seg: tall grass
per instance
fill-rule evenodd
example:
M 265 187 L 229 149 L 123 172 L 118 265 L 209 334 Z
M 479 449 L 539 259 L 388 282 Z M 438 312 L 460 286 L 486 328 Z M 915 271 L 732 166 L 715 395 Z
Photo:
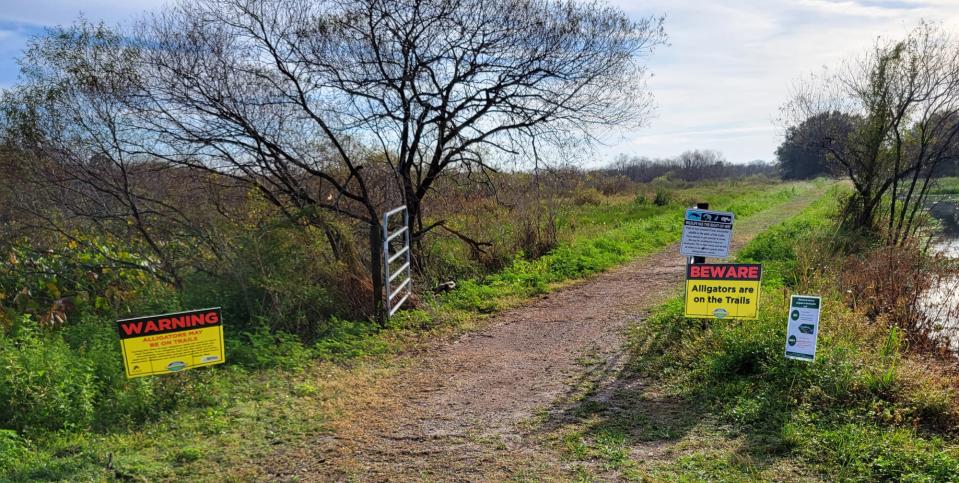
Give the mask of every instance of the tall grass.
M 496 310 L 503 303 L 545 292 L 550 285 L 594 274 L 677 241 L 681 233 L 682 213 L 694 200 L 709 199 L 714 209 L 734 211 L 739 218 L 744 218 L 769 207 L 791 199 L 799 194 L 797 186 L 775 186 L 764 190 L 752 191 L 743 190 L 699 189 L 682 192 L 677 202 L 661 207 L 649 206 L 644 204 L 624 207 L 612 207 L 596 210 L 586 215 L 580 212 L 566 219 L 568 224 L 574 220 L 581 226 L 564 245 L 533 261 L 518 257 L 500 272 L 484 277 L 463 282 L 457 290 L 444 298 L 444 303 L 455 309 L 484 312 Z M 801 189 L 810 189 L 809 185 L 803 185 Z
M 742 450 L 759 466 L 785 459 L 802 468 L 803 474 L 825 474 L 827 479 L 947 481 L 959 479 L 959 447 L 952 431 L 959 422 L 956 375 L 949 365 L 909 351 L 903 329 L 894 324 L 876 323 L 860 310 L 846 305 L 845 288 L 833 266 L 842 266 L 843 258 L 832 253 L 836 196 L 827 196 L 794 218 L 758 236 L 740 252 L 739 260 L 765 263 L 760 318 L 746 321 L 712 321 L 707 324 L 683 318 L 681 300 L 674 300 L 658 309 L 646 323 L 635 328 L 631 336 L 635 369 L 667 382 L 677 393 L 730 428 L 730 437 L 741 436 L 746 443 Z M 821 294 L 824 298 L 818 353 L 814 364 L 783 358 L 788 297 L 792 293 Z M 703 462 L 683 470 L 710 478 L 710 468 Z
M 589 275 L 653 251 L 677 239 L 682 210 L 693 201 L 707 199 L 718 208 L 734 209 L 741 218 L 792 198 L 810 186 L 741 184 L 723 188 L 712 186 L 672 191 L 673 203 L 662 206 L 636 200 L 636 193 L 603 196 L 597 204 L 566 204 L 558 217 L 558 247 L 536 260 L 515 252 L 506 267 L 498 273 L 462 282 L 456 291 L 391 318 L 389 330 L 378 332 L 368 322 L 327 315 L 330 291 L 296 286 L 297 266 L 313 274 L 323 262 L 313 258 L 298 266 L 298 254 L 309 248 L 301 236 L 281 231 L 264 235 L 250 232 L 246 261 L 257 264 L 248 271 L 237 266 L 237 274 L 251 273 L 254 284 L 240 288 L 210 286 L 210 296 L 227 291 L 238 315 L 248 302 L 269 303 L 278 293 L 291 292 L 275 306 L 294 317 L 279 322 L 294 331 L 310 322 L 310 317 L 328 317 L 314 340 L 309 342 L 256 320 L 227 321 L 227 365 L 168 377 L 124 379 L 112 318 L 106 313 L 88 313 L 55 330 L 39 326 L 35 317 L 20 318 L 0 336 L 0 464 L 0 480 L 98 480 L 114 478 L 181 479 L 201 474 L 211 479 L 232 462 L 245 460 L 251 451 L 268 451 L 272 441 L 322 429 L 329 410 L 325 401 L 343 390 L 328 375 L 331 365 L 318 365 L 316 361 L 335 360 L 361 366 L 363 357 L 390 352 L 441 324 L 466 320 L 552 288 L 557 283 Z M 217 454 L 216 462 L 196 455 Z M 257 298 L 245 301 L 244 292 Z M 139 306 L 132 297 L 126 303 Z M 333 385 L 330 394 L 321 389 Z M 174 298 L 165 304 L 182 303 Z

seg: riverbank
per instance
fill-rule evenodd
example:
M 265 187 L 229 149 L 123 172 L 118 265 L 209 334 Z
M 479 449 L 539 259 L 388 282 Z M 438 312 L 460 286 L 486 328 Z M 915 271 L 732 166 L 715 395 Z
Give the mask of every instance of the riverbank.
M 942 262 L 949 264 L 959 264 L 959 179 L 950 178 L 941 181 L 932 193 L 928 211 L 939 223 L 939 230 L 930 241 L 930 251 L 933 256 L 942 258 Z M 935 280 L 935 285 L 923 296 L 923 306 L 934 324 L 940 328 L 936 330 L 938 336 L 948 340 L 947 345 L 959 357 L 959 274 Z

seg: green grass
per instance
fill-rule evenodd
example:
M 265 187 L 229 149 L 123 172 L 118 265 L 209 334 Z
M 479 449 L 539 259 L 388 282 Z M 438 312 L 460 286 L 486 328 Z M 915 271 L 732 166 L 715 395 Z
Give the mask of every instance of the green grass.
M 502 271 L 484 278 L 462 282 L 455 292 L 445 297 L 442 303 L 449 308 L 474 312 L 489 313 L 509 305 L 516 300 L 547 292 L 552 285 L 592 275 L 640 256 L 649 254 L 678 240 L 681 233 L 682 213 L 689 204 L 676 203 L 662 207 L 633 206 L 619 207 L 619 217 L 613 216 L 614 207 L 602 207 L 589 211 L 583 210 L 575 217 L 585 228 L 570 237 L 569 241 L 537 260 L 527 260 L 519 256 Z M 702 188 L 683 192 L 683 199 L 709 199 L 712 209 L 734 211 L 741 220 L 767 208 L 789 200 L 806 190 L 813 189 L 813 184 L 804 183 L 760 188 L 755 186 L 745 189 L 741 186 Z M 596 225 L 609 227 L 602 231 L 595 230 Z
M 684 318 L 679 297 L 663 305 L 630 334 L 633 373 L 657 382 L 644 391 L 617 394 L 610 406 L 592 407 L 566 437 L 566 452 L 572 459 L 598 461 L 640 472 L 650 478 L 674 481 L 745 481 L 779 479 L 954 481 L 959 478 L 959 443 L 948 434 L 954 417 L 955 388 L 904 353 L 898 331 L 866 323 L 862 316 L 845 307 L 838 290 L 821 263 L 829 257 L 811 255 L 835 236 L 832 219 L 837 207 L 835 194 L 822 198 L 800 214 L 760 234 L 739 253 L 739 260 L 765 263 L 761 315 L 755 321 L 703 321 Z M 820 293 L 825 300 L 817 360 L 812 364 L 783 358 L 787 299 L 790 293 Z M 624 462 L 618 454 L 651 441 L 671 448 L 666 454 L 640 462 Z M 610 432 L 630 435 L 615 454 L 604 452 Z M 650 428 L 673 427 L 671 433 L 656 435 Z
M 959 195 L 959 177 L 945 177 L 934 181 L 932 186 L 929 191 L 930 194 L 937 195 Z
M 678 239 L 682 210 L 693 200 L 709 200 L 714 208 L 735 210 L 740 219 L 786 201 L 815 187 L 811 183 L 764 185 L 742 183 L 678 190 L 671 195 L 675 203 L 661 206 L 633 202 L 633 198 L 609 199 L 597 204 L 572 207 L 566 212 L 560 246 L 536 261 L 518 257 L 500 273 L 460 284 L 459 290 L 430 302 L 426 308 L 401 312 L 385 331 L 374 331 L 368 323 L 332 319 L 324 338 L 308 346 L 293 337 L 265 329 L 229 334 L 227 365 L 149 380 L 123 380 L 111 320 L 90 318 L 81 326 L 47 335 L 42 344 L 26 333 L 2 336 L 0 345 L 9 344 L 6 355 L 15 359 L 24 347 L 53 353 L 30 358 L 48 361 L 49 369 L 24 370 L 24 378 L 15 385 L 49 392 L 32 392 L 35 401 L 48 403 L 41 414 L 58 415 L 57 405 L 79 411 L 78 415 L 62 414 L 66 419 L 58 430 L 47 430 L 48 422 L 23 421 L 22 431 L 0 431 L 0 480 L 25 481 L 49 480 L 96 481 L 115 479 L 178 480 L 243 480 L 265 478 L 250 462 L 262 460 L 280 445 L 295 444 L 310 436 L 331 430 L 329 424 L 353 392 L 393 369 L 382 357 L 436 334 L 470 328 L 478 316 L 507 307 L 535 295 L 655 251 Z M 602 454 L 621 463 L 617 467 L 626 472 L 632 465 L 623 451 L 624 435 L 613 431 L 602 436 Z M 71 392 L 89 387 L 99 388 L 101 396 Z M 6 369 L 17 366 L 23 363 L 11 358 Z M 83 337 L 70 336 L 80 330 L 90 331 Z M 58 359 L 55 354 L 73 354 L 71 359 Z M 23 406 L 24 417 L 32 409 Z M 47 384 L 42 376 L 58 384 Z

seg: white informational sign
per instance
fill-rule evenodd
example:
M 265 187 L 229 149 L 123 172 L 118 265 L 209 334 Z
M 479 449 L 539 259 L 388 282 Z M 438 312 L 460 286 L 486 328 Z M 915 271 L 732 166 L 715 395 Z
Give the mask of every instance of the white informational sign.
M 785 357 L 792 359 L 811 361 L 815 359 L 819 329 L 821 306 L 821 297 L 815 296 L 792 295 L 787 323 L 787 329 L 785 351 Z
M 730 212 L 721 212 L 698 209 L 688 209 L 685 214 L 684 224 L 680 250 L 681 254 L 685 256 L 694 256 L 720 258 L 728 258 L 734 218 L 734 214 Z

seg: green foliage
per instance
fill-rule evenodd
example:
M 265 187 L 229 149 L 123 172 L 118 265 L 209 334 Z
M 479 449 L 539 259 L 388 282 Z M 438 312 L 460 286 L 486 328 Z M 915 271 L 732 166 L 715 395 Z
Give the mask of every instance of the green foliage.
M 815 423 L 800 426 L 797 437 L 803 441 L 801 455 L 825 468 L 830 468 L 837 479 L 845 480 L 850 479 L 865 481 L 956 481 L 959 476 L 959 451 L 940 437 L 925 438 L 906 428 L 891 428 L 870 424 L 843 423 L 838 421 L 833 424 Z
M 70 430 L 107 429 L 116 430 L 132 427 L 155 418 L 163 411 L 172 409 L 184 401 L 196 404 L 216 404 L 215 391 L 205 382 L 204 371 L 181 375 L 176 378 L 149 378 L 127 379 L 123 372 L 113 321 L 91 318 L 70 326 L 63 331 L 51 332 L 38 326 L 30 317 L 23 316 L 7 335 L 0 333 L 0 414 L 0 426 L 27 432 Z
M 289 333 L 273 331 L 266 324 L 262 324 L 257 329 L 244 331 L 227 339 L 226 350 L 232 362 L 253 369 L 259 369 L 279 367 L 289 370 L 300 370 L 311 360 L 313 353 L 304 345 L 298 337 Z
M 334 297 L 333 288 L 341 284 L 343 267 L 328 260 L 324 238 L 313 230 L 278 222 L 264 222 L 246 227 L 235 227 L 238 231 L 233 242 L 237 249 L 230 259 L 218 264 L 219 273 L 211 274 L 195 272 L 186 277 L 183 304 L 188 307 L 210 306 L 212 300 L 223 308 L 225 320 L 242 331 L 258 331 L 264 324 L 271 330 L 297 334 L 305 340 L 314 339 L 323 329 L 324 323 L 345 305 Z
M 62 240 L 58 238 L 48 241 L 56 248 L 36 249 L 28 240 L 22 240 L 11 246 L 0 261 L 0 306 L 8 312 L 31 314 L 43 319 L 47 325 L 61 325 L 74 313 L 84 312 L 102 315 L 126 311 L 135 304 L 138 309 L 165 311 L 177 305 L 173 291 L 153 275 L 148 268 L 154 261 L 140 258 L 132 252 L 122 248 L 118 241 L 76 234 L 73 238 Z M 55 313 L 60 318 L 51 318 Z
M 683 318 L 681 299 L 672 300 L 655 311 L 645 324 L 634 328 L 630 337 L 635 368 L 653 377 L 663 377 L 690 401 L 702 401 L 702 406 L 752 443 L 745 451 L 762 458 L 787 456 L 818 467 L 829 479 L 939 481 L 952 481 L 959 472 L 959 445 L 940 433 L 954 423 L 954 391 L 931 375 L 915 372 L 904 373 L 907 362 L 900 330 L 866 326 L 860 316 L 844 308 L 841 298 L 826 290 L 817 359 L 812 363 L 789 360 L 783 356 L 788 289 L 800 283 L 796 272 L 802 272 L 800 247 L 811 247 L 830 235 L 838 207 L 829 195 L 806 209 L 802 214 L 764 232 L 740 251 L 739 260 L 764 263 L 764 276 L 760 318 L 756 320 L 728 321 L 702 321 Z M 726 470 L 709 470 L 698 464 L 691 468 L 714 476 Z
M 587 188 L 581 188 L 576 190 L 573 199 L 573 203 L 578 206 L 587 205 L 593 205 L 600 204 L 604 198 L 602 194 L 596 188 L 591 187 Z
M 615 223 L 614 227 L 598 233 L 585 229 L 583 235 L 535 260 L 518 257 L 501 271 L 479 280 L 461 282 L 456 290 L 443 298 L 445 304 L 456 309 L 488 313 L 494 311 L 509 299 L 527 297 L 546 292 L 551 285 L 597 273 L 677 241 L 680 235 L 683 206 L 671 205 L 667 207 L 653 208 L 632 204 L 632 208 L 624 214 L 621 209 L 612 216 L 605 209 L 588 214 L 604 225 Z M 688 191 L 688 197 L 710 199 L 717 209 L 736 208 L 738 217 L 747 217 L 770 206 L 793 198 L 800 193 L 794 188 L 776 186 L 759 192 L 742 190 L 723 193 L 718 190 Z
M 28 457 L 28 448 L 26 444 L 16 431 L 5 429 L 0 429 L 0 467 L 5 468 L 13 467 L 14 465 Z
M 660 188 L 662 189 L 657 189 L 653 202 L 657 206 L 665 206 L 669 204 L 671 200 L 671 194 L 668 190 Z
M 554 251 L 533 260 L 516 253 L 504 269 L 486 277 L 458 282 L 458 289 L 430 301 L 435 310 L 404 310 L 392 319 L 384 332 L 365 321 L 338 316 L 330 277 L 340 268 L 327 265 L 317 235 L 282 225 L 254 226 L 236 235 L 240 250 L 223 278 L 193 273 L 185 278 L 182 296 L 134 270 L 127 272 L 106 271 L 93 281 L 107 285 L 65 289 L 93 294 L 109 290 L 110 298 L 80 300 L 66 323 L 55 327 L 39 323 L 42 312 L 20 317 L 0 334 L 0 428 L 17 429 L 0 440 L 0 458 L 14 459 L 27 447 L 32 457 L 0 472 L 0 479 L 104 479 L 105 456 L 98 446 L 123 447 L 116 464 L 129 474 L 167 480 L 198 463 L 197 455 L 212 449 L 201 445 L 209 436 L 227 433 L 232 423 L 261 429 L 262 415 L 246 421 L 250 403 L 270 396 L 269 382 L 256 381 L 260 374 L 303 374 L 318 360 L 342 361 L 394 351 L 399 333 L 429 330 L 437 324 L 437 314 L 488 313 L 526 297 L 551 290 L 556 284 L 593 274 L 660 248 L 678 239 L 683 204 L 657 205 L 622 202 L 572 206 L 559 220 L 565 237 Z M 119 313 L 169 310 L 222 304 L 225 314 L 228 364 L 164 377 L 127 379 L 123 373 L 114 322 Z M 766 189 L 710 186 L 673 192 L 684 201 L 707 198 L 719 208 L 735 206 L 741 218 L 792 198 L 799 192 L 776 185 Z M 184 433 L 198 444 L 155 455 L 139 450 L 143 446 L 155 447 L 137 438 L 173 438 Z M 294 398 L 327 398 L 317 380 L 309 379 L 281 389 Z M 10 281 L 9 288 L 27 282 L 48 300 L 57 294 L 45 291 L 47 279 Z M 56 270 L 81 273 L 85 266 L 64 253 Z M 621 452 L 623 443 L 610 433 L 607 444 L 611 458 Z
M 793 286 L 801 269 L 797 266 L 796 240 L 801 239 L 813 240 L 827 238 L 834 225 L 834 213 L 836 209 L 836 196 L 838 191 L 834 189 L 816 203 L 805 210 L 803 214 L 783 223 L 773 226 L 756 237 L 746 246 L 741 249 L 737 258 L 744 263 L 762 263 L 764 284 L 771 287 Z M 811 248 L 808 244 L 806 250 Z
M 35 322 L 26 316 L 21 317 L 7 336 L 0 334 L 0 422 L 5 427 L 21 430 L 31 428 L 49 429 L 54 430 L 86 427 L 93 423 L 95 395 L 93 388 L 94 372 L 89 360 L 72 358 L 70 349 L 61 337 L 43 338 Z
M 822 140 L 828 136 L 832 135 L 839 139 L 849 135 L 854 128 L 856 120 L 850 116 L 837 111 L 820 113 L 805 120 L 798 125 L 788 127 L 785 134 L 785 138 L 776 151 L 779 168 L 783 179 L 808 179 L 829 175 L 833 172 L 835 162 L 830 160 L 828 150 Z
M 387 352 L 390 346 L 370 324 L 364 321 L 359 322 L 332 318 L 328 330 L 320 340 L 315 344 L 314 349 L 316 356 L 325 360 L 338 360 L 380 354 Z M 404 317 L 412 318 L 412 314 L 405 314 Z M 399 323 L 395 320 L 391 320 L 394 324 Z
M 944 177 L 936 180 L 931 186 L 929 190 L 929 194 L 940 195 L 959 195 L 959 177 Z

